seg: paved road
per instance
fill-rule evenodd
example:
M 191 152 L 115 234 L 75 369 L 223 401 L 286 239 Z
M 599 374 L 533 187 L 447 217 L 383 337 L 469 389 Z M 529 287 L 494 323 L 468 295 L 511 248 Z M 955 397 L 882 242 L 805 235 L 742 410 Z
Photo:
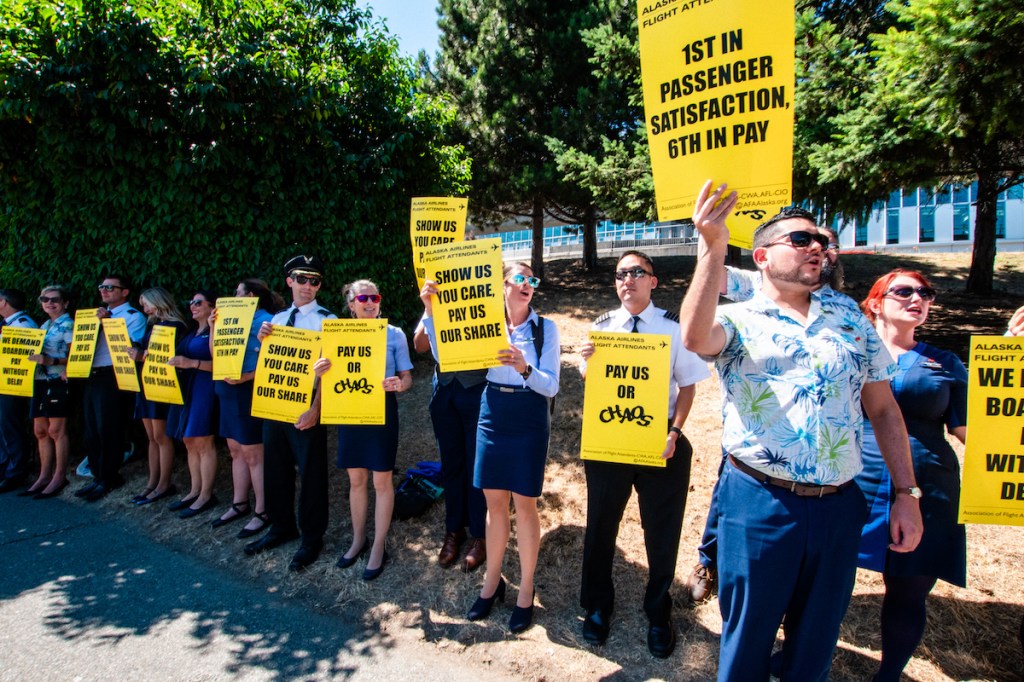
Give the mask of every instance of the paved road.
M 317 614 L 301 601 L 281 599 L 267 592 L 265 586 L 243 580 L 152 541 L 122 520 L 98 509 L 57 499 L 40 502 L 5 494 L 0 499 L 0 680 L 237 680 L 329 679 L 364 680 L 414 679 L 477 680 L 483 675 L 422 642 L 390 639 L 386 633 L 367 630 L 356 619 Z M 492 670 L 486 671 L 489 681 L 501 678 Z

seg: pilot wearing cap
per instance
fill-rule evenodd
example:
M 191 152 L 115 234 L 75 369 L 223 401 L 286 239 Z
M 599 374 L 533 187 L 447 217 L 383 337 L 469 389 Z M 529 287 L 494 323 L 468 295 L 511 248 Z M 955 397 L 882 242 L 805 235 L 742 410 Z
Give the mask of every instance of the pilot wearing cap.
M 267 511 L 271 520 L 269 531 L 259 539 L 246 545 L 245 554 L 252 556 L 301 537 L 301 543 L 289 566 L 292 571 L 303 570 L 317 559 L 321 551 L 328 520 L 328 478 L 326 428 L 319 423 L 320 397 L 318 386 L 314 391 L 311 407 L 293 424 L 270 420 L 264 420 L 263 440 L 265 455 L 264 471 Z M 287 261 L 284 267 L 286 282 L 292 294 L 292 305 L 276 314 L 271 321 L 261 326 L 258 336 L 261 341 L 273 335 L 275 326 L 287 326 L 320 332 L 324 319 L 336 319 L 336 315 L 319 305 L 316 297 L 323 283 L 324 265 L 317 256 L 299 255 Z M 295 473 L 297 467 L 301 483 L 297 523 L 295 511 Z

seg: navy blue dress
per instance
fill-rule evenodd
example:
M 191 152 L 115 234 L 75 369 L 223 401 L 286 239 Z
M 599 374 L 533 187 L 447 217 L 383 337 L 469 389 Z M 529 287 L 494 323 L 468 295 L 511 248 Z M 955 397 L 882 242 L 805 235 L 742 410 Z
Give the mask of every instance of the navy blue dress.
M 959 463 L 954 451 L 945 438 L 946 427 L 953 428 L 966 425 L 967 411 L 967 374 L 963 364 L 954 354 L 919 342 L 914 349 L 898 357 L 899 373 L 892 381 L 894 394 L 901 409 L 908 432 L 917 484 L 922 490 L 921 510 L 924 530 L 920 545 L 911 553 L 889 552 L 889 513 L 894 495 L 892 483 L 881 456 L 870 422 L 865 419 L 863 452 L 864 470 L 856 479 L 868 503 L 869 518 L 863 529 L 858 563 L 860 567 L 902 577 L 922 575 L 935 576 L 949 583 L 963 587 L 966 583 L 966 528 L 957 522 L 960 486 Z
M 263 429 L 263 420 L 252 416 L 251 409 L 254 386 L 254 381 L 250 380 L 239 384 L 231 384 L 222 380 L 214 382 L 214 389 L 219 402 L 220 415 L 218 431 L 221 436 L 233 440 L 242 445 L 254 445 L 262 443 Z M 261 343 L 258 338 L 258 331 L 264 322 L 269 322 L 273 317 L 267 310 L 257 309 L 250 327 L 243 361 L 242 374 L 256 370 Z
M 180 375 L 184 377 L 183 390 L 184 405 L 172 409 L 168 421 L 174 427 L 173 436 L 180 440 L 186 437 L 202 437 L 214 435 L 217 422 L 218 405 L 213 389 L 212 372 L 194 369 L 179 370 Z M 178 346 L 177 354 L 194 360 L 211 361 L 209 327 L 200 334 L 193 330 Z

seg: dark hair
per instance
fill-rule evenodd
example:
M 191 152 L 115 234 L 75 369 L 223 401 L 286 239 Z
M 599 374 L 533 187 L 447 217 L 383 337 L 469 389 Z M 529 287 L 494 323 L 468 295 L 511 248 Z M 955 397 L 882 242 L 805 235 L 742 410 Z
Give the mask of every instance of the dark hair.
M 870 309 L 871 304 L 881 301 L 885 296 L 893 280 L 900 276 L 906 276 L 917 280 L 923 285 L 927 287 L 932 287 L 931 283 L 924 275 L 919 272 L 914 270 L 897 268 L 882 276 L 877 279 L 860 305 L 862 311 L 870 319 L 873 324 L 877 319 L 877 314 Z
M 216 293 L 211 290 L 207 289 L 195 289 L 193 295 L 193 299 L 196 294 L 203 296 L 205 300 L 209 302 L 211 306 L 215 306 L 218 297 Z
M 755 249 L 765 246 L 774 239 L 780 230 L 774 227 L 781 221 L 793 219 L 801 219 L 809 221 L 816 226 L 817 222 L 815 216 L 811 212 L 799 207 L 788 207 L 783 209 L 777 214 L 766 221 L 756 228 L 753 238 L 753 246 Z
M 0 289 L 0 298 L 5 300 L 9 303 L 11 307 L 19 311 L 24 310 L 27 300 L 26 294 L 22 291 L 18 289 Z
M 109 273 L 102 276 L 100 281 L 111 279 L 117 280 L 121 288 L 131 291 L 133 287 L 131 280 L 125 275 L 118 273 Z
M 271 313 L 275 313 L 285 308 L 286 304 L 283 298 L 278 294 L 270 289 L 268 284 L 264 280 L 256 278 L 248 278 L 241 281 L 241 284 L 247 293 L 251 294 L 258 299 L 257 307 Z
M 627 257 L 633 256 L 645 262 L 650 270 L 651 274 L 654 274 L 655 270 L 652 259 L 645 253 L 638 250 L 627 250 L 621 254 L 616 263 L 616 268 L 620 262 Z

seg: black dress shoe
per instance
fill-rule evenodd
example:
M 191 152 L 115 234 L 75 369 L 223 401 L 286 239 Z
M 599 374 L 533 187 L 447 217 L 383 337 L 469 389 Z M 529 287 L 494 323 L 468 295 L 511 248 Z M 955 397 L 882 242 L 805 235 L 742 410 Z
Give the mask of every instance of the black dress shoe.
M 133 503 L 137 504 L 144 501 L 148 499 L 148 495 L 154 491 L 154 488 L 146 487 L 143 492 L 132 497 L 130 501 Z
M 668 658 L 674 651 L 676 640 L 676 635 L 674 626 L 670 618 L 664 625 L 649 625 L 647 638 L 649 651 L 655 658 Z
M 534 605 L 531 601 L 530 607 L 524 607 L 514 606 L 509 621 L 509 629 L 512 634 L 518 634 L 525 631 L 531 627 L 534 609 Z
M 226 518 L 221 517 L 215 520 L 211 523 L 212 528 L 218 528 L 230 523 L 241 519 L 249 515 L 251 510 L 248 501 L 240 503 L 232 503 L 231 508 L 234 512 L 234 514 Z
M 336 563 L 337 568 L 346 569 L 354 565 L 359 558 L 369 552 L 371 544 L 367 537 L 362 547 L 356 554 L 351 557 L 347 557 L 343 554 Z
M 381 564 L 375 569 L 365 568 L 362 576 L 362 580 L 367 581 L 372 581 L 379 577 L 383 572 L 389 558 L 386 549 L 383 554 Z
M 45 492 L 41 491 L 36 493 L 33 497 L 34 500 L 48 499 L 59 496 L 68 485 L 70 483 L 65 479 L 57 488 L 50 492 Z
M 244 549 L 244 553 L 249 556 L 253 556 L 277 547 L 293 540 L 298 539 L 300 535 L 298 531 L 294 529 L 290 531 L 282 532 L 278 532 L 273 529 L 257 541 L 248 543 Z
M 307 545 L 303 544 L 294 555 L 288 567 L 289 571 L 295 572 L 303 570 L 316 561 L 320 554 L 322 547 L 322 542 L 314 545 Z
M 189 507 L 179 512 L 179 518 L 184 519 L 188 519 L 210 510 L 219 504 L 219 501 L 215 495 L 209 498 L 207 502 L 202 504 L 199 508 L 193 508 Z
M 504 601 L 506 589 L 506 584 L 503 578 L 501 578 L 494 594 L 488 598 L 478 597 L 467 614 L 467 619 L 471 621 L 481 620 L 487 617 L 490 613 L 496 600 L 500 602 Z
M 104 484 L 98 483 L 89 493 L 84 496 L 85 501 L 90 502 L 96 502 L 108 495 L 112 490 Z
M 81 498 L 83 498 L 90 494 L 99 484 L 95 482 L 92 482 L 80 488 L 74 492 L 74 496 Z
M 595 609 L 588 612 L 585 617 L 582 631 L 584 640 L 590 644 L 595 645 L 603 645 L 606 641 L 610 632 L 611 612 L 606 612 L 599 609 Z

